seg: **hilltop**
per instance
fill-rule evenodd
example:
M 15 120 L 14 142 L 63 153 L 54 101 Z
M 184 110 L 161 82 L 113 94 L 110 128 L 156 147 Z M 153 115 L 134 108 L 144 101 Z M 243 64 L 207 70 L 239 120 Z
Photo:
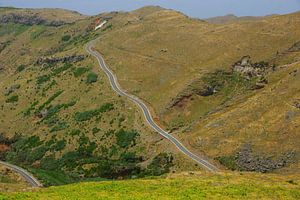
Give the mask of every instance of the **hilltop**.
M 26 25 L 41 25 L 56 26 L 60 26 L 66 24 L 72 23 L 78 20 L 83 19 L 87 17 L 75 11 L 71 11 L 63 9 L 20 9 L 16 8 L 2 7 L 4 8 L 0 8 L 0 23 L 16 23 Z

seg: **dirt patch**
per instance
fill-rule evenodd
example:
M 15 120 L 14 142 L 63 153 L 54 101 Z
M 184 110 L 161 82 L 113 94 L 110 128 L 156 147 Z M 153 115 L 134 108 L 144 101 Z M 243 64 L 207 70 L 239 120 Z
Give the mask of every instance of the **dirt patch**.
M 10 147 L 8 145 L 4 144 L 0 144 L 0 153 L 6 152 L 6 151 L 10 150 Z

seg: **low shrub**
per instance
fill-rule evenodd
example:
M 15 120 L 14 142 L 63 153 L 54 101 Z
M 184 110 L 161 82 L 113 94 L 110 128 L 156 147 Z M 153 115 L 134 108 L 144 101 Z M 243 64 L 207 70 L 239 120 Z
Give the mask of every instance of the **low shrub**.
M 64 130 L 67 128 L 67 123 L 65 122 L 59 122 L 49 131 L 51 132 L 55 132 L 59 131 Z
M 18 66 L 16 71 L 18 72 L 22 72 L 25 68 L 25 65 L 21 65 L 19 66 Z
M 86 83 L 90 84 L 96 82 L 97 82 L 98 76 L 98 75 L 93 72 L 90 72 L 87 76 Z
M 147 167 L 146 172 L 147 175 L 151 175 L 156 176 L 163 175 L 161 174 L 167 173 L 170 171 L 170 167 L 174 166 L 173 165 L 173 157 L 171 154 L 165 153 L 161 153 L 157 155 Z
M 237 163 L 236 165 L 235 157 L 233 156 L 220 156 L 215 159 L 217 160 L 224 166 L 228 169 L 233 170 L 237 170 L 238 168 Z
M 41 159 L 40 166 L 42 169 L 47 170 L 54 170 L 59 168 L 59 162 L 55 159 L 54 155 L 50 155 L 52 156 L 43 157 L 45 158 Z
M 38 77 L 37 78 L 36 84 L 37 83 L 39 85 L 40 85 L 50 80 L 50 76 L 48 75 L 43 75 Z
M 88 71 L 89 69 L 84 67 L 81 67 L 73 69 L 73 73 L 76 78 L 79 77 Z
M 10 97 L 6 100 L 6 103 L 11 103 L 18 102 L 19 98 L 19 96 L 18 95 L 14 95 Z
M 69 35 L 64 35 L 61 40 L 64 42 L 66 42 L 70 40 L 71 38 L 71 36 Z
M 128 148 L 130 145 L 134 145 L 135 143 L 135 139 L 137 135 L 138 137 L 138 133 L 135 131 L 126 131 L 122 129 L 120 130 L 115 133 L 117 141 L 117 143 L 120 147 L 124 148 Z
M 56 68 L 52 70 L 51 77 L 56 76 L 61 73 L 69 69 L 69 67 L 70 69 L 72 65 L 68 63 L 65 63 L 62 67 Z
M 39 146 L 41 147 L 38 147 L 31 151 L 27 156 L 27 162 L 32 163 L 38 160 L 42 159 L 46 152 L 49 150 L 48 147 L 44 146 Z
M 50 97 L 49 98 L 48 100 L 37 109 L 37 112 L 39 112 L 45 108 L 47 106 L 55 99 L 63 93 L 63 90 L 59 90 L 61 91 L 58 91 L 55 93 Z
M 92 130 L 92 133 L 95 134 L 99 132 L 100 131 L 102 130 L 96 127 L 95 126 Z
M 113 104 L 109 103 L 105 103 L 107 104 L 103 104 L 100 108 L 92 110 L 81 112 L 79 112 L 75 113 L 75 120 L 78 122 L 88 121 L 89 120 L 96 116 L 98 116 L 102 113 L 109 111 L 113 109 Z

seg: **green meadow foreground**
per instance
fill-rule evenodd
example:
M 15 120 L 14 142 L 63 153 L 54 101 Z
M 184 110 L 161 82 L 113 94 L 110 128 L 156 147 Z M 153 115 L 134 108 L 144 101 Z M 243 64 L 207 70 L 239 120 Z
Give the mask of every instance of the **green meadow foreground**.
M 191 174 L 171 175 L 170 177 L 158 179 L 147 179 L 119 181 L 89 182 L 62 186 L 51 187 L 23 193 L 4 193 L 0 194 L 0 199 L 41 199 L 45 200 L 66 199 L 150 199 L 300 199 L 300 184 L 299 177 L 292 176 L 264 175 L 256 173 L 205 175 L 190 173 Z

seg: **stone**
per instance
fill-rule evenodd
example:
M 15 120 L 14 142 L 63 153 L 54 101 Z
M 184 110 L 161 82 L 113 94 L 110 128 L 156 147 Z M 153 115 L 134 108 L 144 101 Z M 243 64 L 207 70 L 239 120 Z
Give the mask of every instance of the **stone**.
M 293 106 L 298 109 L 300 109 L 300 100 L 296 100 L 293 102 Z
M 37 65 L 50 64 L 55 64 L 60 62 L 64 63 L 69 62 L 69 63 L 73 63 L 81 61 L 85 59 L 85 56 L 83 55 L 73 55 L 69 56 L 61 57 L 39 58 L 36 62 Z
M 15 23 L 27 25 L 31 26 L 34 25 L 40 25 L 53 26 L 57 27 L 66 24 L 65 22 L 58 20 L 59 21 L 52 20 L 54 21 L 49 21 L 42 18 L 36 14 L 30 15 L 19 14 L 13 13 L 8 13 L 10 14 L 5 14 L 1 16 L 0 17 L 0 23 Z
M 14 92 L 16 90 L 20 88 L 20 84 L 16 84 L 11 86 L 5 90 L 4 95 L 7 96 Z
M 271 67 L 269 65 L 268 63 L 263 61 L 256 63 L 252 63 L 251 61 L 251 57 L 249 56 L 244 56 L 237 62 L 232 66 L 232 69 L 233 71 L 243 75 L 244 76 L 249 79 L 252 77 L 262 77 L 264 76 L 267 69 Z

